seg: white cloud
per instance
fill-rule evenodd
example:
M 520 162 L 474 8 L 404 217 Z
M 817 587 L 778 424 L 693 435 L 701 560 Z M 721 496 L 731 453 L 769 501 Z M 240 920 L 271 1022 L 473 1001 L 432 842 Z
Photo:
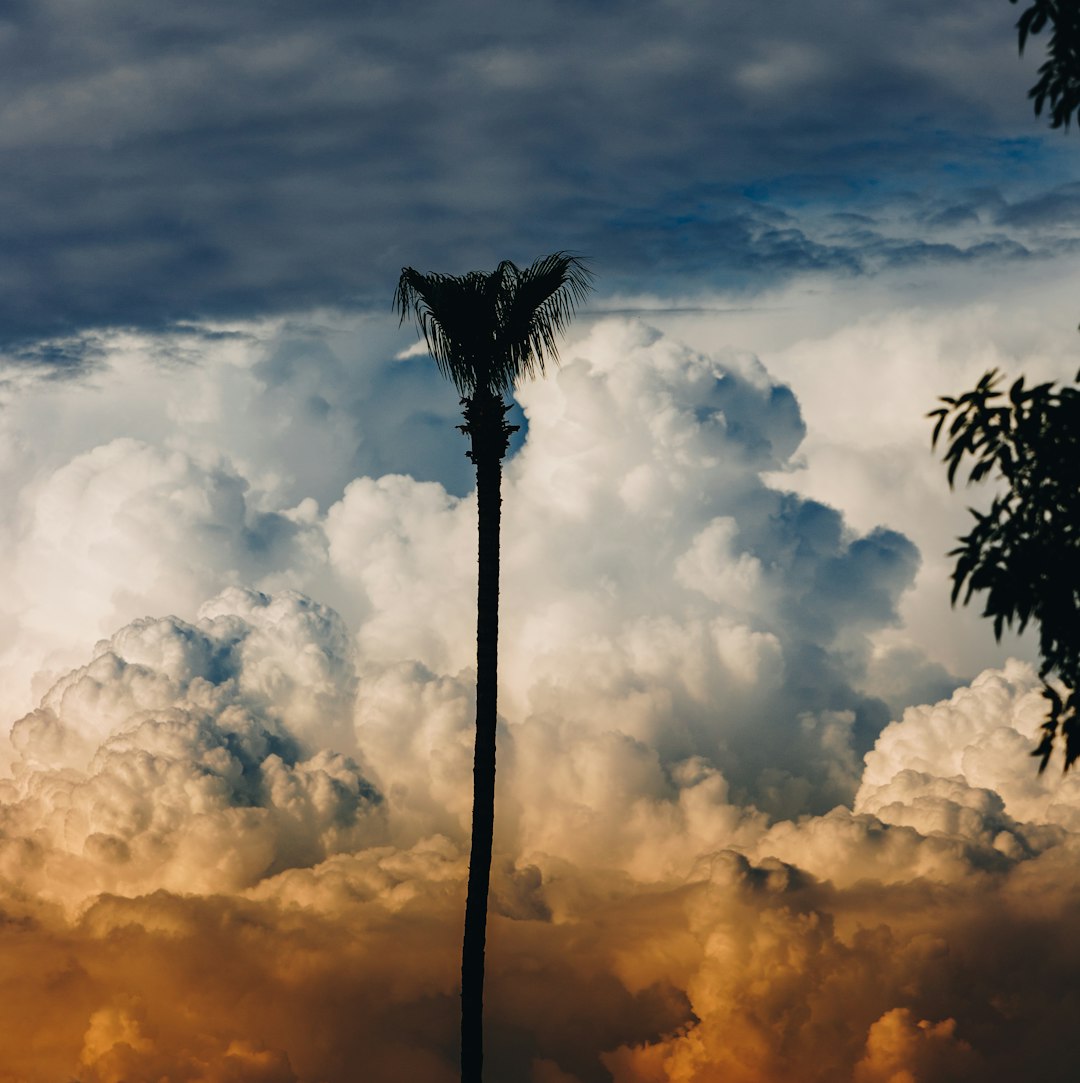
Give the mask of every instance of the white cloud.
M 376 842 L 385 832 L 380 795 L 352 760 L 334 749 L 335 738 L 347 740 L 353 688 L 350 642 L 331 613 L 296 595 L 271 598 L 234 589 L 210 604 L 196 626 L 172 618 L 139 620 L 98 645 L 92 663 L 68 675 L 48 692 L 39 708 L 16 723 L 11 738 L 19 755 L 12 780 L 3 784 L 3 827 L 6 875 L 46 896 L 74 904 L 99 891 L 137 892 L 161 886 L 177 890 L 238 890 L 281 868 L 316 863 L 328 854 Z
M 883 731 L 870 755 L 855 806 L 890 821 L 901 815 L 924 833 L 943 829 L 955 834 L 975 833 L 986 821 L 1003 831 L 1013 821 L 1029 824 L 1057 824 L 1074 831 L 1080 828 L 1080 783 L 1075 772 L 1062 773 L 1059 749 L 1045 772 L 1038 775 L 1032 755 L 1049 708 L 1032 667 L 1012 660 L 1003 670 L 988 670 L 944 702 L 911 708 Z M 1008 837 L 1000 838 L 1000 847 L 1012 847 Z
M 930 452 L 931 425 L 926 416 L 941 396 L 968 390 L 985 371 L 996 366 L 1011 378 L 1071 380 L 1076 372 L 1076 270 L 1066 259 L 1032 260 L 1002 276 L 973 269 L 886 275 L 876 281 L 808 280 L 735 308 L 723 297 L 692 311 L 662 311 L 650 317 L 668 333 L 703 350 L 718 342 L 757 350 L 770 372 L 794 390 L 808 431 L 794 459 L 796 468 L 770 477 L 772 482 L 841 509 L 851 528 L 865 533 L 880 525 L 900 531 L 917 545 L 922 560 L 914 585 L 899 601 L 904 626 L 873 632 L 877 656 L 884 665 L 873 688 L 897 713 L 908 704 L 945 691 L 927 672 L 920 677 L 910 653 L 902 667 L 912 675 L 904 688 L 900 673 L 886 661 L 890 653 L 915 651 L 968 678 L 1014 654 L 1032 661 L 1037 650 L 1030 634 L 1020 640 L 1006 631 L 1004 644 L 995 645 L 990 624 L 979 617 L 978 596 L 968 608 L 949 609 L 951 563 L 946 554 L 969 528 L 968 505 L 982 506 L 990 500 L 991 486 L 948 488 L 940 454 Z
M 1057 1083 L 1050 1057 L 1079 960 L 1060 930 L 1076 901 L 1077 783 L 1027 758 L 1043 708 L 1032 670 L 1017 662 L 891 722 L 859 687 L 899 665 L 933 666 L 924 656 L 882 655 L 873 639 L 894 619 L 917 556 L 896 532 L 850 529 L 838 511 L 776 490 L 804 432 L 795 400 L 752 357 L 692 350 L 633 321 L 602 321 L 568 345 L 564 370 L 523 390 L 529 440 L 505 469 L 498 811 L 489 961 L 491 1060 L 501 1075 L 538 1082 L 701 1083 L 720 1071 L 737 1082 L 921 1079 L 1011 1081 L 1026 1060 Z M 305 501 L 290 435 L 235 436 L 219 388 L 239 389 L 252 417 L 265 418 L 269 397 L 308 392 L 299 376 L 268 377 L 257 348 L 230 342 L 220 357 L 208 346 L 185 408 L 121 439 L 103 439 L 113 417 L 89 418 L 61 455 L 28 456 L 28 419 L 73 408 L 40 388 L 4 420 L 17 452 L 7 473 L 27 512 L 3 542 L 25 570 L 24 596 L 12 599 L 10 668 L 30 658 L 57 671 L 14 731 L 14 773 L 0 785 L 1 950 L 26 953 L 15 1026 L 0 1041 L 0 1061 L 34 1083 L 78 1073 L 95 1081 L 166 1073 L 193 1080 L 348 1079 L 361 1055 L 372 1077 L 452 1081 L 457 965 L 471 789 L 475 501 L 401 473 L 345 478 L 333 502 Z M 330 412 L 323 450 L 353 431 L 351 420 Z M 252 547 L 251 531 L 279 522 L 285 540 Z M 122 364 L 94 378 L 123 401 Z M 49 1031 L 48 1053 L 33 1059 L 33 1042 Z

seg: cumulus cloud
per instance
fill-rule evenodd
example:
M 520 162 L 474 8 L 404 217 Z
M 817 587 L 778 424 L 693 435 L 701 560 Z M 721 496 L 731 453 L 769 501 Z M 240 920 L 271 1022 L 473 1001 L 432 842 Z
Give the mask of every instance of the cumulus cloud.
M 852 532 L 835 509 L 765 483 L 762 474 L 786 471 L 805 431 L 794 396 L 750 355 L 696 353 L 634 321 L 607 321 L 570 346 L 558 377 L 522 389 L 528 439 L 507 465 L 505 501 L 503 703 L 508 723 L 549 715 L 598 731 L 610 726 L 658 749 L 663 771 L 695 755 L 723 765 L 731 785 L 777 812 L 828 807 L 854 792 L 854 764 L 888 718 L 883 703 L 861 691 L 876 631 L 897 621 L 897 604 L 919 564 L 915 548 L 894 529 Z M 138 340 L 119 340 L 114 361 L 94 376 L 103 398 L 61 448 L 51 452 L 26 445 L 33 424 L 65 418 L 82 396 L 34 384 L 10 417 L 9 479 L 19 493 L 20 513 L 9 536 L 14 629 L 7 648 L 7 670 L 24 682 L 29 663 L 36 666 L 35 699 L 79 660 L 74 646 L 151 612 L 193 621 L 202 600 L 233 584 L 299 589 L 332 602 L 356 634 L 362 665 L 381 681 L 392 665 L 420 666 L 437 681 L 469 683 L 475 498 L 402 474 L 324 480 L 316 501 L 304 489 L 313 464 L 303 442 L 315 431 L 321 456 L 366 436 L 351 411 L 325 411 L 314 421 L 303 412 L 312 386 L 287 356 L 300 349 L 286 334 L 204 342 L 208 358 L 172 374 L 175 392 L 157 371 L 136 365 Z M 375 375 L 349 382 L 340 357 L 325 343 L 308 346 L 318 368 L 360 403 L 384 385 Z M 125 435 L 116 435 L 116 406 L 106 400 L 125 377 L 142 407 Z M 238 408 L 251 418 L 251 432 L 228 424 Z M 297 422 L 285 428 L 275 422 L 276 408 Z M 148 405 L 158 390 L 168 393 L 165 405 Z
M 12 508 L 0 531 L 5 556 L 0 606 L 0 702 L 8 719 L 24 712 L 67 670 L 81 663 L 85 645 L 146 614 L 175 613 L 191 621 L 201 603 L 230 584 L 273 590 L 292 586 L 331 597 L 355 627 L 367 606 L 359 589 L 345 598 L 326 575 L 328 539 L 321 517 L 357 476 L 378 476 L 390 465 L 419 479 L 436 479 L 455 494 L 471 487 L 465 455 L 447 456 L 444 439 L 458 419 L 455 401 L 425 359 L 392 362 L 392 335 L 384 325 L 329 320 L 300 328 L 278 323 L 224 330 L 194 328 L 157 337 L 121 332 L 91 340 L 99 359 L 92 374 L 61 381 L 8 368 L 0 385 L 0 478 Z M 401 432 L 408 432 L 407 451 L 396 457 Z
M 1080 785 L 1074 772 L 1063 773 L 1057 756 L 1042 775 L 1031 770 L 1031 759 L 1047 709 L 1035 671 L 1028 665 L 1011 661 L 1004 670 L 987 670 L 970 685 L 957 690 L 950 699 L 931 706 L 912 707 L 884 730 L 869 756 L 855 805 L 889 821 L 901 816 L 925 834 L 944 831 L 954 834 L 994 831 L 994 845 L 1007 853 L 1021 845 L 1008 829 L 1016 824 L 1057 825 L 1075 832 L 1080 826 Z
M 915 1024 L 908 1009 L 893 1009 L 872 1025 L 868 1034 L 866 1055 L 855 1067 L 854 1080 L 858 1083 L 904 1083 L 920 1079 L 953 1079 L 976 1078 L 980 1067 L 972 1056 L 971 1046 L 955 1037 L 956 1023 L 952 1018 L 935 1023 L 922 1019 Z
M 489 953 L 488 1034 L 491 1069 L 518 1079 L 643 1082 L 724 1077 L 752 1081 L 916 1078 L 938 1083 L 959 1079 L 1009 1080 L 1032 1063 L 1048 1081 L 1070 1078 L 1055 1029 L 1069 1023 L 1062 997 L 1077 961 L 1072 947 L 1051 940 L 1078 889 L 1075 876 L 1054 869 L 1052 906 L 1040 876 L 1042 907 L 1028 907 L 1034 861 L 985 870 L 959 864 L 946 884 L 915 879 L 890 885 L 869 876 L 845 889 L 832 886 L 785 862 L 708 852 L 690 877 L 647 882 L 550 859 L 517 886 L 545 906 L 510 904 L 505 872 L 497 874 Z M 375 847 L 278 874 L 241 897 L 156 894 L 128 900 L 104 895 L 70 925 L 40 907 L 8 898 L 7 946 L 37 960 L 17 1000 L 37 1010 L 26 1031 L 5 1031 L 5 1062 L 35 1081 L 82 1064 L 104 1074 L 113 1062 L 135 1072 L 168 1070 L 180 1078 L 260 1079 L 255 1067 L 287 1078 L 347 1080 L 361 1062 L 375 1072 L 441 1083 L 454 1077 L 455 988 L 464 862 L 455 847 L 432 840 L 408 849 Z M 25 1036 L 52 1034 L 46 1057 L 33 1060 Z
M 868 643 L 866 633 L 895 619 L 896 601 L 914 574 L 919 556 L 906 538 L 885 529 L 854 536 L 834 509 L 770 488 L 761 475 L 785 467 L 804 434 L 796 402 L 751 356 L 695 354 L 639 324 L 602 324 L 575 348 L 557 379 L 523 389 L 522 402 L 530 422 L 529 442 L 508 469 L 505 615 L 509 688 L 529 681 L 535 705 L 573 718 L 598 708 L 620 728 L 658 748 L 666 762 L 699 754 L 716 763 L 722 741 L 725 775 L 763 801 L 801 800 L 793 793 L 783 796 L 790 777 L 814 772 L 808 732 L 822 724 L 823 712 L 852 712 L 851 741 L 870 747 L 881 707 L 856 691 Z M 765 714 L 782 724 L 787 750 L 763 735 L 758 723 Z M 534 575 L 538 560 L 552 570 L 545 581 Z M 537 522 L 558 528 L 537 534 Z
M 980 619 L 979 604 L 949 609 L 951 561 L 946 554 L 969 528 L 968 505 L 982 509 L 993 496 L 993 483 L 949 491 L 941 459 L 930 450 L 930 424 L 926 417 L 940 395 L 962 393 L 990 368 L 1036 380 L 1071 381 L 1076 372 L 1076 321 L 1071 317 L 1077 285 L 1074 269 L 1061 259 L 1019 267 L 1006 276 L 922 273 L 878 283 L 818 284 L 776 292 L 760 304 L 741 307 L 716 305 L 655 312 L 653 319 L 665 332 L 702 350 L 722 338 L 736 346 L 753 346 L 769 370 L 795 392 L 808 431 L 790 469 L 772 483 L 843 510 L 847 524 L 864 534 L 883 524 L 908 536 L 919 549 L 921 563 L 912 586 L 898 601 L 902 625 L 877 630 L 865 688 L 885 700 L 895 718 L 911 703 L 936 701 L 952 691 L 956 674 L 970 680 L 989 665 L 1001 666 L 1010 655 L 1034 661 L 1038 647 L 1030 633 L 1021 638 L 1007 631 L 1002 644 L 995 643 L 990 623 Z
M 141 620 L 98 645 L 92 661 L 54 685 L 37 709 L 14 724 L 10 738 L 18 754 L 12 779 L 3 784 L 3 862 L 7 877 L 43 897 L 77 903 L 94 892 L 117 891 L 128 894 L 160 887 L 189 891 L 238 890 L 281 868 L 316 863 L 328 854 L 372 843 L 382 836 L 381 796 L 350 758 L 333 749 L 349 720 L 353 682 L 348 640 L 335 615 L 296 595 L 271 598 L 234 590 L 208 606 L 197 626 L 171 618 Z
M 807 1083 L 1042 1079 L 1065 1083 L 1074 1067 L 1062 1058 L 1078 950 L 1061 929 L 1080 899 L 1075 782 L 1027 760 L 1041 705 L 1034 673 L 1019 662 L 893 717 L 873 694 L 878 634 L 895 623 L 919 559 L 913 544 L 892 526 L 849 525 L 835 507 L 782 488 L 807 433 L 798 401 L 749 353 L 691 349 L 633 320 L 597 323 L 567 346 L 561 371 L 521 392 L 528 438 L 506 467 L 498 803 L 486 1004 L 491 1072 L 534 1083 Z M 0 786 L 0 949 L 13 963 L 0 980 L 13 1019 L 0 1038 L 0 1074 L 31 1083 L 59 1078 L 331 1083 L 367 1076 L 447 1083 L 455 1078 L 458 956 L 468 838 L 472 725 L 475 499 L 430 477 L 339 475 L 338 492 L 305 502 L 304 468 L 289 472 L 299 433 L 235 434 L 228 400 L 264 421 L 275 398 L 295 406 L 311 396 L 300 374 L 276 370 L 250 338 L 212 348 L 142 431 L 102 436 L 114 423 L 90 416 L 55 453 L 26 447 L 32 423 L 85 402 L 73 389 L 34 384 L 5 416 L 8 474 L 23 509 L 3 540 L 26 573 L 11 638 L 36 627 L 41 670 L 36 704 L 13 725 L 10 775 Z M 328 409 L 323 450 L 357 437 L 352 418 Z M 103 360 L 96 381 L 123 401 L 126 363 Z M 49 577 L 84 599 L 66 619 Z M 250 543 L 269 521 L 279 541 Z M 70 517 L 67 547 L 48 545 Z

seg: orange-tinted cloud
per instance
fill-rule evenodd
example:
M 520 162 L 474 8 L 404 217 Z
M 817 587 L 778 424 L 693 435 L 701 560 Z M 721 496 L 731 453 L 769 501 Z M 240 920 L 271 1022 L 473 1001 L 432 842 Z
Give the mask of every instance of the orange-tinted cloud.
M 883 704 L 858 689 L 873 677 L 873 636 L 893 619 L 915 555 L 897 534 L 847 531 L 838 512 L 772 489 L 761 476 L 784 466 L 803 432 L 794 400 L 750 358 L 697 355 L 631 322 L 598 326 L 556 379 L 529 390 L 530 442 L 507 467 L 505 650 L 487 1013 L 491 1077 L 528 1083 L 944 1083 L 1072 1080 L 1066 1055 L 1078 953 L 1068 934 L 1078 907 L 1078 776 L 1025 772 L 1039 705 L 1036 677 L 1020 663 L 985 673 L 946 701 L 911 709 L 887 726 Z M 240 464 L 153 446 L 147 439 L 82 450 L 25 489 L 29 534 L 12 543 L 29 582 L 57 579 L 23 610 L 9 661 L 37 649 L 37 707 L 13 727 L 10 777 L 0 782 L 0 981 L 12 1024 L 0 1036 L 0 1070 L 19 1083 L 266 1080 L 312 1083 L 456 1079 L 458 961 L 470 806 L 473 507 L 436 485 L 401 476 L 355 480 L 324 515 L 311 501 L 286 507 L 272 475 L 250 490 Z M 76 665 L 51 654 L 67 596 L 78 638 L 115 617 Z M 191 603 L 186 617 L 130 617 L 167 595 Z M 52 522 L 71 542 L 70 568 L 44 543 Z M 165 509 L 173 516 L 160 539 L 148 527 Z M 229 376 L 258 398 L 243 363 Z

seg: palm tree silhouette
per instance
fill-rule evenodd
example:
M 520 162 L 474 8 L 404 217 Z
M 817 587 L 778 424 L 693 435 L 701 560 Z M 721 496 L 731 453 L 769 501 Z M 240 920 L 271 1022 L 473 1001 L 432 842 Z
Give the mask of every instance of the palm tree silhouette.
M 483 991 L 486 927 L 494 812 L 501 469 L 511 433 L 517 430 L 505 420 L 510 406 L 503 400 L 520 377 L 542 374 L 546 364 L 558 362 L 557 339 L 591 288 L 592 275 L 581 258 L 559 252 L 541 258 L 524 270 L 505 260 L 492 273 L 472 272 L 464 275 L 422 274 L 409 267 L 402 270 L 393 303 L 402 323 L 412 315 L 440 372 L 453 382 L 461 396 L 465 424 L 459 427 L 472 441 L 468 456 L 476 468 L 478 509 L 478 565 L 476 724 L 472 834 L 462 960 L 461 1083 L 481 1083 L 483 1055 Z

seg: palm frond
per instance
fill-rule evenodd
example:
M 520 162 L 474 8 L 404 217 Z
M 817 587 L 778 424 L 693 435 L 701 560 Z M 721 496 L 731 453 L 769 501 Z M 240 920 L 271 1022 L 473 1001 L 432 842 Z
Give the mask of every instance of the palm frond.
M 514 269 L 514 288 L 505 295 L 505 305 L 501 320 L 499 350 L 508 388 L 521 376 L 543 375 L 547 363 L 558 364 L 558 341 L 575 313 L 577 305 L 583 302 L 592 286 L 592 273 L 583 259 L 566 253 L 558 252 L 537 260 L 526 270 Z
M 490 342 L 485 340 L 485 330 L 490 324 L 491 303 L 488 294 L 488 276 L 477 271 L 461 276 L 438 274 L 422 274 L 411 268 L 403 268 L 393 303 L 402 323 L 411 316 L 415 321 L 428 349 L 440 372 L 465 394 L 474 390 L 476 371 L 483 365 L 480 359 L 490 354 Z
M 392 303 L 402 322 L 412 316 L 437 367 L 467 397 L 483 389 L 496 394 L 510 392 L 518 378 L 543 373 L 546 363 L 558 361 L 557 340 L 592 287 L 592 274 L 583 258 L 560 252 L 539 259 L 524 270 L 505 260 L 492 273 L 472 272 L 464 275 L 426 274 L 404 267 Z

